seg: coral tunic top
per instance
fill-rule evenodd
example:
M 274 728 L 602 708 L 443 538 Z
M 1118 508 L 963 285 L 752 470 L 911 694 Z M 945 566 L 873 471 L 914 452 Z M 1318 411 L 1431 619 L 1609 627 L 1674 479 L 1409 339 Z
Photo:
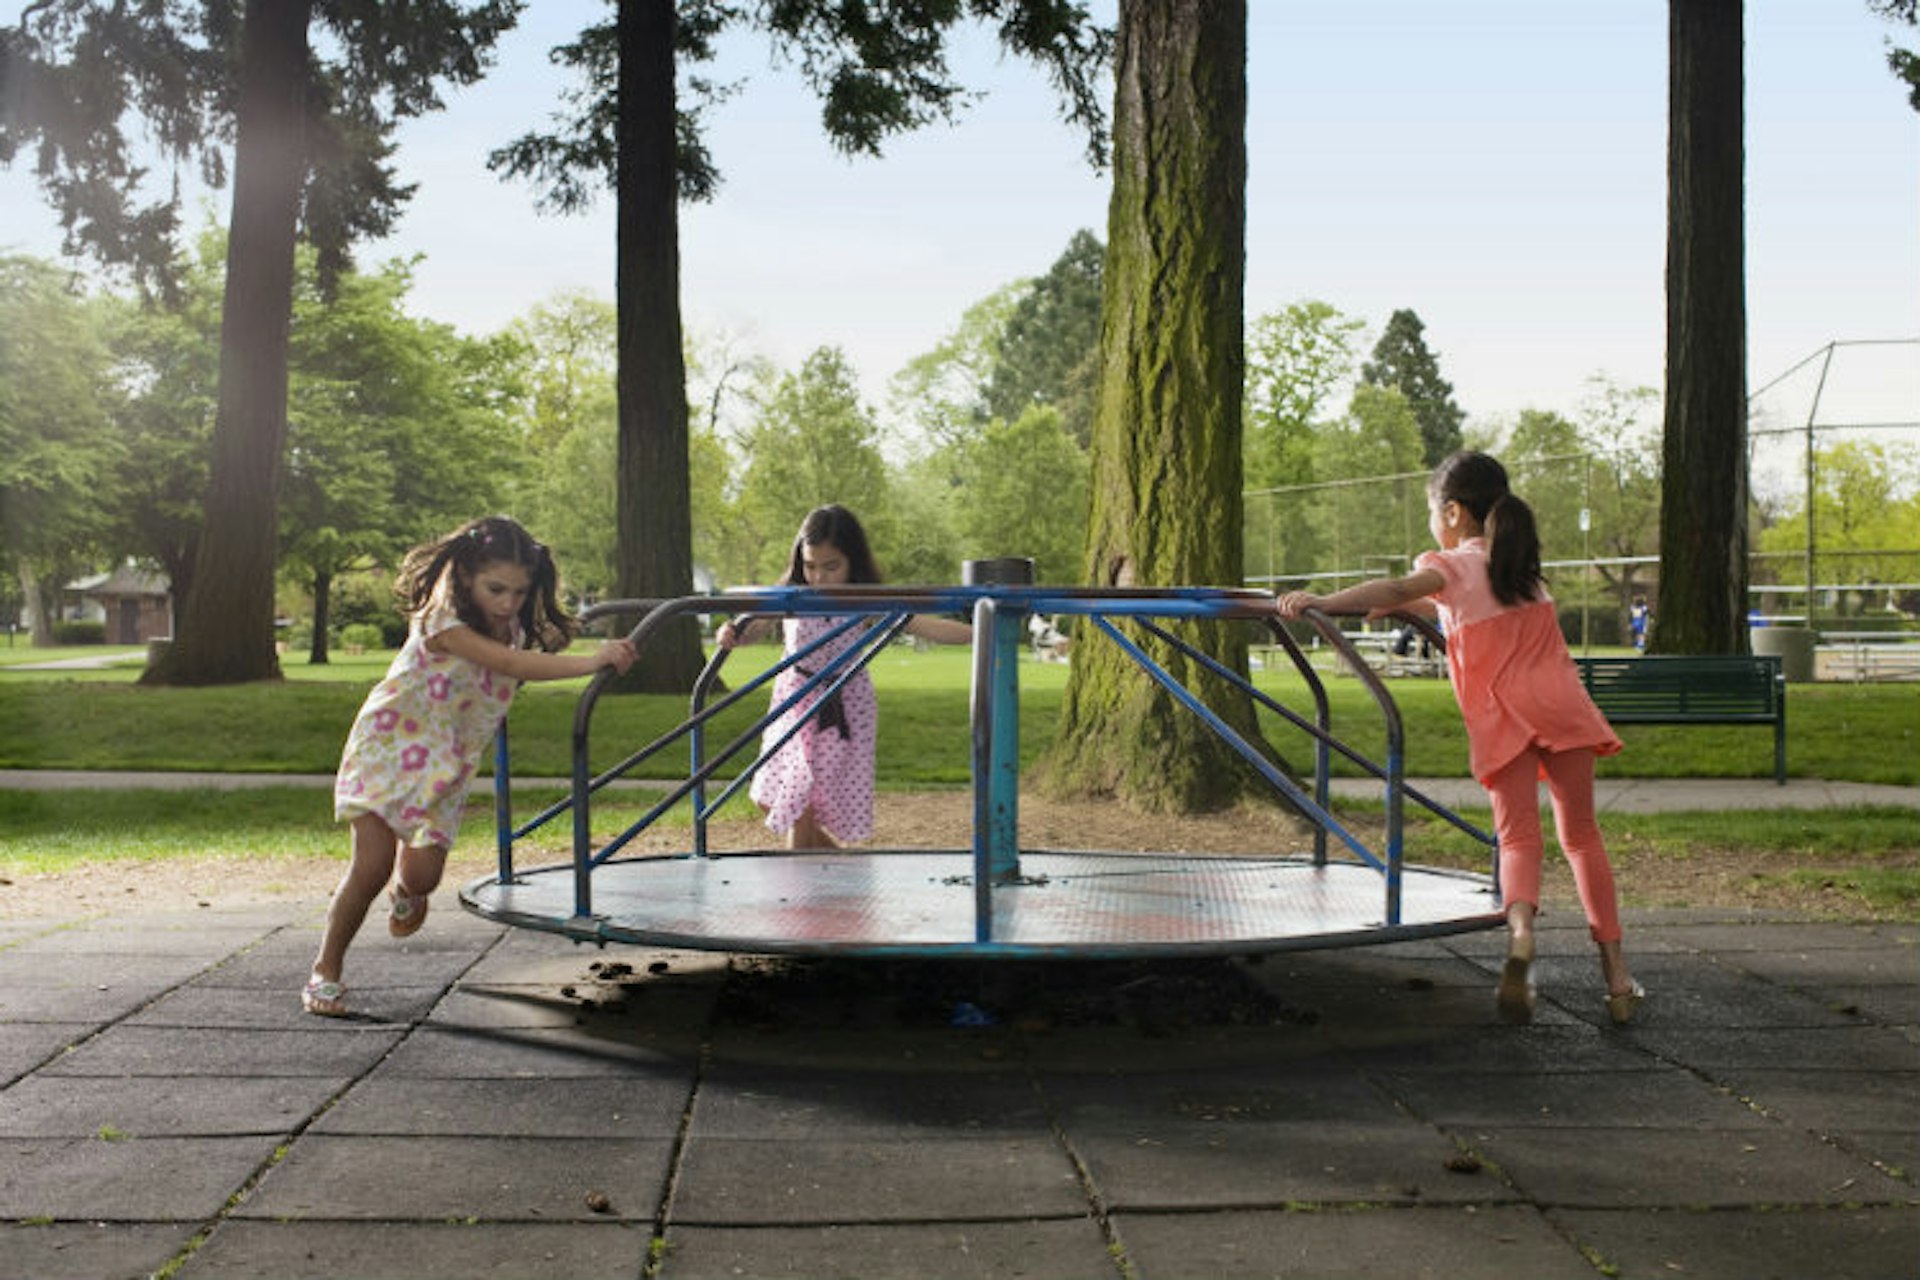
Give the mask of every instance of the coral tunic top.
M 1616 754 L 1623 746 L 1585 690 L 1561 632 L 1553 602 L 1543 588 L 1537 598 L 1515 605 L 1502 604 L 1491 590 L 1485 539 L 1469 538 L 1453 549 L 1423 553 L 1415 560 L 1416 569 L 1439 572 L 1446 584 L 1434 594 L 1447 640 L 1446 653 L 1451 680 L 1469 736 L 1471 772 L 1484 784 L 1530 746 L 1551 752 L 1587 748 L 1599 755 Z

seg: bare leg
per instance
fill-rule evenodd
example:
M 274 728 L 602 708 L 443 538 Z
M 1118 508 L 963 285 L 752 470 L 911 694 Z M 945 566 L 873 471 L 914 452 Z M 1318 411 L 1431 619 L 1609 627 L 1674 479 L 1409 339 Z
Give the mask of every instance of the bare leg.
M 822 828 L 809 807 L 800 815 L 788 832 L 787 847 L 791 850 L 829 850 L 839 848 L 838 843 Z
M 407 846 L 399 852 L 396 887 L 399 891 L 417 896 L 429 895 L 436 889 L 443 876 L 448 854 L 447 848 L 437 846 Z
M 369 907 L 385 887 L 392 874 L 399 845 L 397 836 L 380 817 L 366 813 L 352 821 L 352 860 L 331 901 L 321 944 L 313 965 L 313 974 L 323 979 L 338 982 L 343 972 L 345 953 L 362 924 Z

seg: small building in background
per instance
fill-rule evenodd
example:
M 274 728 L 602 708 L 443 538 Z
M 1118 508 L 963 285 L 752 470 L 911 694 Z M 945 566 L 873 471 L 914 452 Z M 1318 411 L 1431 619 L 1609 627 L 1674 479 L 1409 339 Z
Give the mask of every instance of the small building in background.
M 91 620 L 103 622 L 106 644 L 141 644 L 173 636 L 173 613 L 169 579 L 164 575 L 127 562 L 105 573 L 93 575 L 70 582 L 63 590 L 63 615 L 72 620 Z

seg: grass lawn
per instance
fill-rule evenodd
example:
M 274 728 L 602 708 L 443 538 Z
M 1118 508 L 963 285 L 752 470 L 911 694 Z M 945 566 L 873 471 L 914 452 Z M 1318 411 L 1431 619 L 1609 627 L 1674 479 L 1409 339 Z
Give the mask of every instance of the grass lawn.
M 108 671 L 28 672 L 0 661 L 0 767 L 331 774 L 350 719 L 391 654 L 341 658 L 321 669 L 290 657 L 282 683 L 195 689 L 150 689 L 136 685 L 139 663 Z M 346 850 L 323 788 L 289 786 L 226 792 L 149 790 L 0 792 L 0 875 L 18 877 L 96 863 L 191 857 L 343 858 Z M 1609 821 L 1609 839 L 1623 868 L 1752 853 L 1755 880 L 1801 881 L 1877 914 L 1920 919 L 1920 827 L 1909 808 L 1835 811 L 1648 815 Z M 879 786 L 899 793 L 964 787 L 968 783 L 970 655 L 963 649 L 895 646 L 873 664 L 882 705 Z M 1920 785 L 1920 685 L 1794 685 L 1789 692 L 1788 766 L 1794 776 Z M 1625 726 L 1626 752 L 1600 763 L 1603 775 L 1627 777 L 1771 777 L 1771 732 L 1759 727 Z M 1450 689 L 1443 679 L 1399 679 L 1389 683 L 1407 729 L 1407 770 L 1414 775 L 1465 776 L 1467 750 Z M 581 680 L 523 688 L 509 724 L 516 776 L 565 776 Z M 593 722 L 594 767 L 601 770 L 674 727 L 687 712 L 681 696 L 618 696 L 601 700 Z M 1021 667 L 1021 757 L 1034 760 L 1049 744 L 1067 680 L 1068 667 L 1025 660 Z M 1328 682 L 1336 731 L 1365 754 L 1378 755 L 1385 732 L 1360 681 L 1341 676 Z M 1442 823 L 1413 823 L 1407 837 L 1423 862 L 1480 868 L 1485 855 Z M 753 721 L 767 705 L 761 688 L 718 717 L 708 731 L 709 755 L 737 738 L 754 751 Z M 640 801 L 608 792 L 594 808 L 596 835 L 620 830 L 640 814 Z M 1283 706 L 1310 707 L 1296 673 L 1261 671 L 1255 681 Z M 1307 740 L 1278 717 L 1262 713 L 1271 742 L 1296 765 L 1311 760 Z M 778 654 L 770 645 L 739 650 L 726 673 L 742 685 Z M 659 778 L 684 777 L 686 750 L 678 743 L 636 772 Z M 492 822 L 483 796 L 469 818 L 462 846 L 490 844 Z M 516 816 L 529 817 L 545 799 L 526 783 L 515 786 Z M 686 822 L 683 805 L 665 820 Z
M 115 671 L 25 672 L 0 666 L 0 768 L 39 768 L 331 773 L 347 728 L 367 689 L 383 673 L 390 654 L 343 658 L 319 669 L 290 657 L 281 683 L 193 689 L 140 687 L 137 666 Z M 1788 763 L 1791 776 L 1920 786 L 1920 684 L 1793 684 L 1788 699 Z M 965 786 L 969 776 L 968 696 L 971 657 L 965 649 L 893 647 L 873 664 L 882 705 L 878 770 L 881 787 Z M 1766 726 L 1628 726 L 1620 728 L 1628 750 L 1599 764 L 1602 777 L 1769 777 L 1773 737 Z M 1389 684 L 1406 726 L 1408 772 L 1416 776 L 1466 776 L 1468 751 L 1449 686 L 1440 679 L 1398 679 Z M 571 725 L 583 680 L 529 685 L 520 692 L 509 726 L 515 774 L 558 777 L 569 772 Z M 600 700 L 591 726 L 596 768 L 615 762 L 667 732 L 687 713 L 683 697 L 619 696 Z M 1021 758 L 1033 761 L 1050 743 L 1068 673 L 1066 665 L 1022 661 Z M 1385 748 L 1381 718 L 1358 680 L 1336 676 L 1329 681 L 1334 730 L 1363 753 L 1377 758 Z M 707 733 L 711 752 L 747 733 L 766 701 L 758 690 L 716 718 Z M 1292 672 L 1260 671 L 1255 682 L 1283 705 L 1309 709 L 1301 679 Z M 1268 738 L 1289 760 L 1305 765 L 1309 741 L 1274 715 L 1262 714 Z M 777 654 L 771 645 L 741 649 L 726 668 L 729 679 L 742 684 Z M 685 776 L 685 752 L 677 746 L 638 770 L 649 777 Z

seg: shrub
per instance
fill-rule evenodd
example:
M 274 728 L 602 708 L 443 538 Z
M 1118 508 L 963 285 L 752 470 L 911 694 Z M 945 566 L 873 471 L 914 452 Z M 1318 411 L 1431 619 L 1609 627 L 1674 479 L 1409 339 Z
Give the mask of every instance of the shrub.
M 56 643 L 62 645 L 93 645 L 104 644 L 106 640 L 105 622 L 99 621 L 69 620 L 54 623 L 53 633 Z
M 354 623 L 341 628 L 339 635 L 341 645 L 349 649 L 376 649 L 383 646 L 383 637 L 380 627 L 371 623 Z

